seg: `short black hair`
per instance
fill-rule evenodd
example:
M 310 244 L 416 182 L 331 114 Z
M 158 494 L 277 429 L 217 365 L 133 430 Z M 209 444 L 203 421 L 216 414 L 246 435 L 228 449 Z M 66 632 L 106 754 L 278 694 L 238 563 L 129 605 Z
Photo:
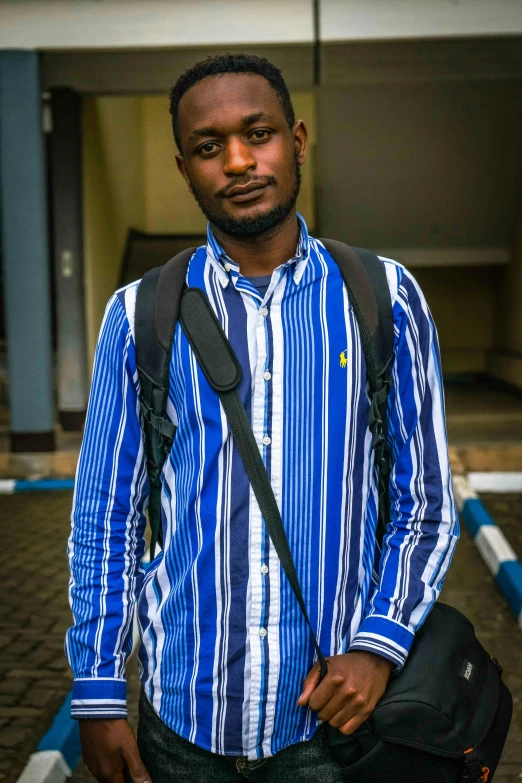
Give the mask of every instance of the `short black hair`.
M 210 56 L 203 60 L 196 63 L 179 77 L 171 90 L 170 97 L 170 111 L 174 136 L 178 150 L 182 152 L 179 130 L 178 118 L 179 102 L 187 90 L 206 77 L 234 73 L 244 73 L 260 75 L 267 80 L 276 93 L 281 103 L 287 122 L 291 129 L 295 123 L 295 116 L 289 92 L 281 72 L 276 66 L 264 57 L 242 53 L 226 53 L 228 54 Z

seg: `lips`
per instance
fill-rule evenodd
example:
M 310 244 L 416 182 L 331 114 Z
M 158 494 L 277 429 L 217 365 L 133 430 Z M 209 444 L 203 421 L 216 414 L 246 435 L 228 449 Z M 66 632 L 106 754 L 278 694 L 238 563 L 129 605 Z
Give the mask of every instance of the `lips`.
M 232 188 L 227 194 L 227 198 L 235 202 L 241 202 L 253 200 L 258 197 L 267 185 L 267 183 L 262 183 L 254 181 L 241 186 L 241 184 Z

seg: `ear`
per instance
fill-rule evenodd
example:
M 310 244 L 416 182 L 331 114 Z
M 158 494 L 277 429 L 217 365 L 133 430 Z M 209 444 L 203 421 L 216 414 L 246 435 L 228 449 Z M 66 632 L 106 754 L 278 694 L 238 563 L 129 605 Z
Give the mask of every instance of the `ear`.
M 302 120 L 297 120 L 293 128 L 292 133 L 294 139 L 295 149 L 297 154 L 297 158 L 300 165 L 304 163 L 306 159 L 308 137 L 308 133 L 305 125 Z
M 179 153 L 175 155 L 176 159 L 176 162 L 178 169 L 183 177 L 191 193 L 193 192 L 189 177 L 188 176 L 186 168 L 184 156 Z

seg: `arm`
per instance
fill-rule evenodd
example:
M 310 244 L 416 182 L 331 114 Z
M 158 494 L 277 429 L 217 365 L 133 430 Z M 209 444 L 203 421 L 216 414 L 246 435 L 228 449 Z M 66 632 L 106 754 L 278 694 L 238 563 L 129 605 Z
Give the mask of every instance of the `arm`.
M 71 717 L 82 719 L 81 731 L 84 754 L 91 769 L 100 779 L 123 780 L 123 755 L 134 769 L 139 769 L 133 761 L 135 740 L 127 723 L 125 665 L 132 643 L 132 624 L 135 602 L 143 577 L 140 564 L 144 549 L 145 509 L 148 487 L 140 422 L 134 344 L 124 307 L 118 295 L 114 295 L 107 306 L 98 341 L 85 430 L 77 471 L 68 552 L 71 575 L 69 587 L 74 624 L 67 632 L 66 651 L 74 676 Z M 88 739 L 96 733 L 97 739 L 94 744 L 99 760 L 93 759 L 93 743 Z M 107 737 L 107 748 L 102 738 Z
M 400 669 L 404 664 L 417 630 L 431 609 L 439 594 L 459 536 L 459 522 L 453 496 L 446 433 L 441 363 L 436 328 L 424 297 L 417 283 L 407 270 L 397 265 L 390 272 L 397 277 L 397 292 L 393 307 L 395 330 L 394 360 L 392 368 L 393 383 L 388 402 L 389 445 L 393 463 L 389 485 L 391 510 L 380 561 L 379 578 L 364 619 L 350 646 L 350 650 L 366 650 L 386 657 Z
M 320 717 L 345 734 L 351 734 L 368 718 L 384 691 L 392 668 L 402 669 L 412 644 L 415 632 L 428 614 L 440 592 L 459 534 L 458 518 L 453 498 L 446 437 L 441 366 L 436 328 L 423 295 L 413 277 L 400 266 L 392 266 L 388 274 L 398 277 L 390 288 L 397 290 L 393 308 L 395 329 L 393 383 L 388 402 L 389 443 L 393 466 L 390 478 L 391 513 L 381 555 L 379 577 L 365 616 L 350 646 L 349 653 L 328 658 L 328 675 L 320 684 L 317 664 L 310 672 L 304 682 L 299 705 L 308 704 Z

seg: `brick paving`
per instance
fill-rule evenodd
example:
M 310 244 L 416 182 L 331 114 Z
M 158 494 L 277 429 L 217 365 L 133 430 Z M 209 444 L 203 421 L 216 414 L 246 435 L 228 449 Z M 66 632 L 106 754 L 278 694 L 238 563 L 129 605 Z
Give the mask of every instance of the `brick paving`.
M 0 595 L 0 783 L 14 783 L 30 755 L 47 729 L 70 687 L 71 677 L 63 653 L 63 636 L 71 620 L 67 599 L 67 566 L 64 552 L 69 528 L 71 492 L 49 492 L 1 496 L 0 501 L 0 528 L 3 534 L 0 561 L 3 591 Z M 497 656 L 505 667 L 505 678 L 514 695 L 515 708 L 512 726 L 501 764 L 495 777 L 495 783 L 519 783 L 522 778 L 522 702 L 521 631 L 466 531 L 464 532 L 443 590 L 443 600 L 463 610 L 474 623 L 479 637 L 489 651 Z M 496 520 L 505 530 L 515 549 L 520 546 L 522 514 L 522 496 L 486 495 L 484 501 Z M 130 677 L 131 715 L 135 723 L 138 687 L 137 678 L 134 672 Z M 91 783 L 94 779 L 81 764 L 73 775 L 71 783 Z
M 7 783 L 15 781 L 62 703 L 71 685 L 71 675 L 63 652 L 64 634 L 71 620 L 67 596 L 68 571 L 65 554 L 72 492 L 48 492 L 0 496 L 0 523 L 1 537 L 0 560 L 1 583 L 0 600 L 0 782 Z

